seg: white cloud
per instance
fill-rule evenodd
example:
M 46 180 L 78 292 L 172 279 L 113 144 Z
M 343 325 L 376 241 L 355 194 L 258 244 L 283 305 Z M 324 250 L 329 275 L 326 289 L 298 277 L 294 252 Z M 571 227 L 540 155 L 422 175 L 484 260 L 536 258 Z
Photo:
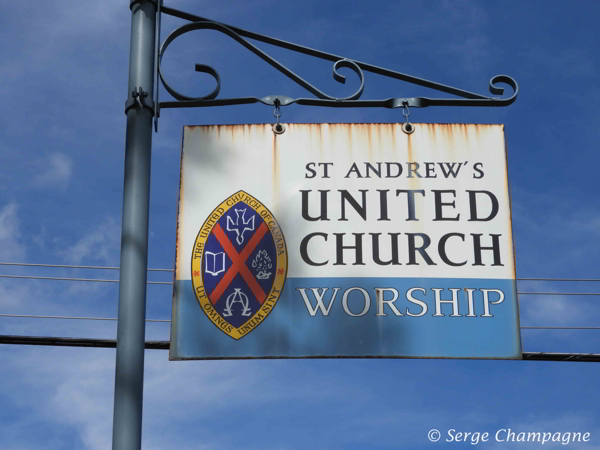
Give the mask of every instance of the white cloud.
M 23 261 L 25 256 L 25 246 L 20 241 L 20 222 L 17 215 L 17 205 L 14 203 L 10 203 L 0 210 L 0 260 L 6 262 L 15 262 Z
M 164 448 L 201 449 L 230 448 L 227 437 L 219 432 L 219 436 L 202 423 L 204 418 L 217 414 L 225 414 L 232 408 L 256 408 L 274 401 L 286 401 L 310 397 L 311 388 L 273 389 L 273 385 L 281 381 L 274 379 L 274 373 L 265 372 L 258 364 L 230 361 L 202 363 L 168 362 L 166 351 L 146 352 L 143 447 L 151 450 Z M 0 370 L 0 376 L 8 381 L 0 387 L 0 393 L 27 411 L 27 416 L 34 418 L 53 428 L 57 425 L 72 428 L 87 450 L 111 448 L 115 355 L 114 350 L 88 349 L 57 349 L 20 347 L 0 349 L 4 363 Z M 38 433 L 29 435 L 20 430 L 14 440 L 24 446 L 33 445 L 44 437 Z M 175 424 L 203 429 L 203 446 L 197 443 L 195 436 L 179 432 Z M 320 401 L 327 395 L 312 393 Z M 0 432 L 8 426 L 0 423 Z M 266 395 L 256 395 L 262 389 Z
M 0 280 L 0 313 L 8 314 L 9 313 L 22 313 L 18 308 L 34 296 L 33 289 L 26 285 L 13 283 L 6 279 Z M 4 328 L 5 323 L 3 323 L 2 328 L 3 332 L 6 331 Z
M 10 384 L 2 389 L 3 393 L 28 411 L 28 415 L 36 421 L 74 428 L 87 449 L 99 449 L 110 448 L 111 437 L 112 385 L 114 378 L 114 352 L 95 351 L 87 357 L 82 351 L 66 351 L 62 349 L 42 349 L 19 347 L 2 352 L 6 362 L 11 362 L 1 370 L 2 376 L 11 379 Z M 20 429 L 15 437 L 15 441 L 22 445 L 42 444 L 43 436 L 38 433 L 29 434 L 26 430 Z M 57 445 L 50 448 L 64 448 Z
M 73 245 L 60 252 L 67 262 L 74 264 L 80 264 L 83 260 L 111 264 L 118 263 L 120 243 L 120 225 L 114 218 L 109 217 L 90 232 L 82 237 Z
M 567 192 L 548 191 L 538 192 L 513 188 L 512 213 L 517 265 L 519 277 L 566 278 L 566 279 L 597 278 L 594 274 L 599 249 L 598 238 L 600 231 L 600 217 L 596 211 L 578 202 L 574 202 Z M 521 326 L 585 326 L 589 324 L 590 314 L 596 314 L 596 309 L 590 310 L 589 298 L 558 295 L 526 295 L 519 298 Z M 522 292 L 589 292 L 594 289 L 592 284 L 581 282 L 565 282 L 521 281 L 518 290 Z M 556 336 L 569 336 L 567 333 Z M 515 198 L 523 199 L 516 202 Z
M 40 164 L 40 173 L 32 179 L 32 183 L 35 187 L 42 188 L 57 188 L 63 190 L 67 188 L 73 173 L 73 161 L 69 156 L 59 152 L 55 152 L 50 154 L 49 154 L 46 162 L 42 167 Z
M 529 295 L 524 296 L 522 294 L 519 301 L 521 322 L 521 326 L 576 326 L 580 321 L 586 317 L 586 310 L 584 305 L 573 297 L 558 295 L 541 295 L 537 296 Z M 519 282 L 519 292 L 560 292 L 560 285 L 558 286 L 543 282 Z M 564 287 L 561 291 L 565 292 Z
M 539 192 L 512 187 L 512 207 L 517 261 L 525 261 L 524 266 L 535 267 L 537 273 L 518 273 L 522 277 L 538 276 L 543 273 L 553 276 L 579 278 L 592 278 L 594 263 L 600 249 L 598 238 L 600 231 L 600 214 L 585 204 L 573 201 L 572 192 L 552 190 Z M 542 246 L 538 245 L 539 240 L 523 239 L 519 236 L 535 236 L 548 244 Z M 514 198 L 524 199 L 519 202 Z
M 114 378 L 114 358 L 110 354 L 86 360 L 76 366 L 71 365 L 69 371 L 56 370 L 54 376 L 62 372 L 63 379 L 56 384 L 53 394 L 47 398 L 48 407 L 59 420 L 74 425 L 79 429 L 81 437 L 87 448 L 94 449 L 110 448 L 111 440 L 111 422 L 106 419 L 111 418 L 113 393 L 111 383 L 106 381 Z

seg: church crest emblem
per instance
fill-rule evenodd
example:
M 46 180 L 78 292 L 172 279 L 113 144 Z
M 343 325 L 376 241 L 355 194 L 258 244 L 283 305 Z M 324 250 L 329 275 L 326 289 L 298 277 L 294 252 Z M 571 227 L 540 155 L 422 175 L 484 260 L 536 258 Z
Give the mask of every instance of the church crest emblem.
M 209 320 L 223 332 L 237 341 L 248 334 L 264 321 L 273 310 L 282 292 L 287 273 L 287 250 L 283 234 L 273 214 L 258 200 L 243 190 L 232 195 L 215 208 L 199 230 L 194 246 L 191 264 L 193 285 L 197 301 Z

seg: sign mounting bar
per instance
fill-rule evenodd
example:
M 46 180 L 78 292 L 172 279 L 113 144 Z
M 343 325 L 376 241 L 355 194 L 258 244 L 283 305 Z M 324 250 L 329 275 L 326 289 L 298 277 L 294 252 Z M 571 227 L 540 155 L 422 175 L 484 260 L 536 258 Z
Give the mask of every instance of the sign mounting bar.
M 507 84 L 513 91 L 509 97 L 503 98 L 486 96 L 392 70 L 303 46 L 232 26 L 171 8 L 162 6 L 161 13 L 186 20 L 190 22 L 174 30 L 163 42 L 158 53 L 158 77 L 165 88 L 176 100 L 160 102 L 158 108 L 183 108 L 236 105 L 260 103 L 274 107 L 277 99 L 281 107 L 293 104 L 328 107 L 375 107 L 392 109 L 407 107 L 423 108 L 433 106 L 464 106 L 493 107 L 508 106 L 516 100 L 518 93 L 518 83 L 509 75 L 496 75 L 489 81 L 489 92 L 494 95 L 504 95 L 504 88 L 498 84 Z M 216 69 L 204 64 L 196 64 L 195 71 L 211 75 L 217 84 L 211 93 L 198 97 L 187 96 L 177 91 L 166 81 L 161 64 L 163 56 L 171 43 L 177 38 L 188 32 L 207 29 L 217 31 L 228 36 L 315 96 L 311 98 L 293 98 L 282 95 L 270 95 L 262 98 L 254 97 L 218 98 L 221 84 L 219 74 Z M 337 98 L 327 94 L 310 83 L 250 42 L 246 38 L 251 39 L 317 58 L 333 62 L 333 77 L 338 82 L 345 83 L 346 77 L 338 72 L 339 68 L 350 68 L 359 76 L 360 86 L 352 95 L 344 98 Z M 365 71 L 454 95 L 460 98 L 396 97 L 377 99 L 361 100 L 365 83 Z

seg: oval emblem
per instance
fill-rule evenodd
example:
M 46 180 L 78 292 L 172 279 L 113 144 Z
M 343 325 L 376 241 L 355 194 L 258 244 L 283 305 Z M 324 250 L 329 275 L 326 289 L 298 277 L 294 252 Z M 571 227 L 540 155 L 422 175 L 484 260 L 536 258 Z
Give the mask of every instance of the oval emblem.
M 197 299 L 202 309 L 209 319 L 224 333 L 237 340 L 245 336 L 256 328 L 272 312 L 282 292 L 287 272 L 287 250 L 283 234 L 273 214 L 258 200 L 244 191 L 239 191 L 229 197 L 214 210 L 201 227 L 196 239 L 192 256 L 192 280 Z

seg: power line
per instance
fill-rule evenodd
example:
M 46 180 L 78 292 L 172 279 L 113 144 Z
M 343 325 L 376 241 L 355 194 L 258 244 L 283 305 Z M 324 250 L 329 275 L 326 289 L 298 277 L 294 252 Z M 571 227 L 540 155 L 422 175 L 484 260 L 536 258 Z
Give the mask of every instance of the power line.
M 61 319 L 84 320 L 111 321 L 117 321 L 117 318 L 111 318 L 91 317 L 69 316 L 55 316 L 33 315 L 27 315 L 5 314 L 0 314 L 0 317 L 21 318 L 31 318 L 54 319 Z M 156 319 L 146 319 L 146 322 L 159 322 L 170 323 L 172 320 Z
M 517 294 L 522 295 L 558 295 L 579 296 L 595 296 L 600 295 L 600 293 L 573 293 L 551 292 L 517 292 Z
M 556 281 L 577 282 L 600 282 L 600 279 L 580 279 L 558 278 L 516 278 L 517 281 Z
M 49 264 L 18 263 L 8 262 L 0 262 L 0 266 L 4 265 L 7 266 L 15 266 L 38 267 L 66 268 L 91 269 L 116 270 L 120 270 L 120 267 L 100 266 L 69 265 Z M 149 268 L 148 271 L 173 272 L 173 269 L 167 269 Z
M 534 327 L 520 327 L 520 329 L 534 329 L 553 330 L 600 330 L 600 327 L 546 327 L 542 326 L 538 327 Z
M 75 278 L 57 277 L 27 276 L 29 275 L 0 275 L 0 278 L 26 279 L 47 280 L 71 281 L 94 282 L 108 282 L 117 283 L 120 281 L 116 279 Z M 598 296 L 600 293 L 574 293 L 552 292 L 517 292 L 518 295 L 556 295 L 579 296 Z M 147 281 L 147 284 L 166 285 L 173 285 L 173 282 Z M 586 282 L 591 280 L 582 280 Z
M 106 348 L 116 348 L 116 339 L 73 338 L 63 337 L 45 337 L 0 335 L 0 344 L 27 345 L 57 346 L 60 347 L 83 347 Z M 170 346 L 170 341 L 145 341 L 145 349 L 157 349 L 168 350 Z
M 76 316 L 55 316 L 33 315 L 2 314 L 0 314 L 0 317 L 19 318 L 30 318 L 53 319 L 89 320 L 110 321 L 116 321 L 117 318 L 86 317 Z M 561 327 L 539 326 L 523 326 L 519 329 L 533 329 L 556 330 L 600 330 L 600 327 Z M 164 319 L 146 319 L 146 322 L 151 322 L 170 323 L 172 320 Z
M 534 361 L 562 361 L 585 362 L 600 362 L 600 354 L 588 353 L 557 353 L 535 352 L 523 352 L 522 354 L 523 360 Z
M 117 283 L 120 281 L 117 279 L 99 279 L 91 278 L 93 279 L 83 278 L 76 278 L 54 277 L 31 276 L 17 275 L 0 275 L 0 278 L 26 279 L 47 280 L 71 281 L 94 282 L 104 282 Z M 147 281 L 147 284 L 168 285 L 173 285 L 173 282 Z
M 37 267 L 65 268 L 88 269 L 111 270 L 120 270 L 120 267 L 114 266 L 96 266 L 74 265 L 48 264 L 20 263 L 8 262 L 0 262 L 0 266 L 14 266 Z M 517 281 L 554 281 L 577 282 L 600 282 L 600 279 L 582 279 L 560 278 L 516 278 Z M 173 269 L 153 268 L 149 268 L 148 271 L 167 272 L 173 272 Z
M 116 340 L 110 339 L 73 338 L 61 337 L 48 337 L 0 335 L 0 344 L 53 346 L 68 347 L 116 348 Z M 530 361 L 561 361 L 584 362 L 600 362 L 600 354 L 588 353 L 557 353 L 535 352 L 522 352 L 523 360 Z M 269 358 L 203 358 L 206 359 L 366 359 L 368 358 L 342 357 L 344 358 L 318 357 L 288 357 L 284 358 L 273 357 Z M 145 349 L 169 350 L 170 346 L 170 341 L 145 341 Z M 393 359 L 391 358 L 381 358 L 377 357 L 376 359 Z

